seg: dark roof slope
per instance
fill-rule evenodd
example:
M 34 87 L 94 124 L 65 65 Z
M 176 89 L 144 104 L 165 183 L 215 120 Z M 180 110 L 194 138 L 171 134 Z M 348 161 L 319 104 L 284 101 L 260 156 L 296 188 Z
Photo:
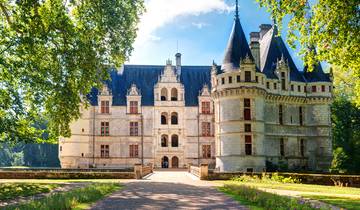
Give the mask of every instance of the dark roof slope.
M 328 74 L 324 73 L 323 68 L 322 70 L 321 64 L 318 64 L 314 66 L 312 71 L 311 72 L 309 71 L 307 66 L 305 66 L 303 73 L 305 78 L 307 82 L 331 82 L 331 81 Z
M 150 106 L 154 105 L 154 87 L 157 82 L 159 77 L 163 71 L 164 66 L 146 65 L 124 65 L 122 73 L 115 70 L 110 71 L 110 80 L 106 82 L 113 96 L 113 106 L 122 106 L 126 105 L 126 95 L 132 84 L 135 84 L 141 92 L 142 98 L 142 105 L 146 106 Z M 185 89 L 185 106 L 198 106 L 198 95 L 204 84 L 205 84 L 211 87 L 210 78 L 210 74 L 211 66 L 182 66 L 180 80 Z M 93 89 L 88 97 L 90 101 L 91 105 L 97 105 L 97 98 L 98 90 L 94 88 Z
M 286 46 L 284 42 L 280 36 L 275 35 L 274 30 L 275 32 L 274 27 L 272 29 L 267 32 L 268 33 L 272 33 L 268 40 L 263 41 L 268 46 L 260 46 L 268 49 L 263 58 L 262 56 L 261 59 L 265 59 L 265 62 L 261 70 L 268 78 L 271 78 L 276 79 L 277 77 L 275 74 L 276 65 L 277 61 L 281 59 L 282 55 L 289 66 L 290 70 L 290 80 L 293 81 L 298 81 L 303 82 L 305 81 L 302 75 L 298 70 Z
M 234 22 L 231 34 L 228 42 L 227 47 L 225 50 L 225 54 L 223 62 L 223 66 L 227 64 L 234 68 L 238 68 L 240 65 L 240 61 L 248 56 L 253 60 L 253 56 L 252 55 L 245 35 L 240 22 L 239 18 L 236 15 Z

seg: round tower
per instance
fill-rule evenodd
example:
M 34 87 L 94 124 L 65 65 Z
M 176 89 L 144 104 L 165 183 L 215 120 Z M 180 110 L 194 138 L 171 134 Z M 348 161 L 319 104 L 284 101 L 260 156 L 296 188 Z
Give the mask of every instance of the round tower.
M 265 160 L 263 143 L 264 139 L 264 101 L 265 89 L 264 82 L 265 78 L 264 74 L 259 71 L 254 60 L 239 19 L 238 8 L 236 4 L 236 12 L 232 31 L 230 35 L 223 62 L 221 67 L 221 71 L 212 71 L 212 85 L 213 83 L 212 95 L 214 99 L 215 110 L 216 140 L 216 167 L 221 171 L 227 171 L 257 172 L 265 170 Z

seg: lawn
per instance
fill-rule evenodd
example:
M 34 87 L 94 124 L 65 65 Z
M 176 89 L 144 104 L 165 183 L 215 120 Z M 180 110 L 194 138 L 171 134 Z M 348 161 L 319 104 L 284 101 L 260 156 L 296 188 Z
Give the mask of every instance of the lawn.
M 248 177 L 243 177 L 245 178 L 240 178 L 229 181 L 223 181 L 224 187 L 219 189 L 230 195 L 241 202 L 241 200 L 251 201 L 239 192 L 240 189 L 255 189 L 260 191 L 274 194 L 275 192 L 279 196 L 285 197 L 292 196 L 300 196 L 304 198 L 307 198 L 321 201 L 325 203 L 344 208 L 351 210 L 360 210 L 360 188 L 342 187 L 332 186 L 312 185 L 308 184 L 288 183 L 284 183 L 268 179 L 260 179 Z M 259 207 L 259 202 L 252 202 L 253 205 Z
M 41 193 L 46 193 L 59 186 L 59 184 L 49 183 L 32 183 L 26 182 L 28 183 L 0 183 L 0 200 L 6 200 L 15 198 L 21 196 L 29 196 Z
M 15 206 L 10 206 L 5 209 L 21 210 L 34 209 L 50 210 L 57 209 L 88 209 L 92 203 L 103 198 L 107 195 L 117 190 L 121 189 L 121 186 L 117 183 L 93 183 L 85 187 L 73 189 L 73 190 L 66 192 L 54 194 L 52 195 L 38 200 Z

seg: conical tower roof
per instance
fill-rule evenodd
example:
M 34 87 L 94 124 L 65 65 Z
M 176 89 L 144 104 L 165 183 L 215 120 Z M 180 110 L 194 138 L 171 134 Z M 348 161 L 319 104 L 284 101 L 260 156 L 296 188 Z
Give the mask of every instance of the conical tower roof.
M 230 71 L 232 70 L 240 67 L 240 61 L 248 56 L 252 61 L 254 59 L 253 58 L 247 41 L 243 30 L 239 19 L 238 8 L 238 4 L 236 0 L 236 9 L 233 27 L 230 36 L 227 46 L 225 50 L 225 55 L 223 60 L 222 67 L 221 69 L 225 71 Z

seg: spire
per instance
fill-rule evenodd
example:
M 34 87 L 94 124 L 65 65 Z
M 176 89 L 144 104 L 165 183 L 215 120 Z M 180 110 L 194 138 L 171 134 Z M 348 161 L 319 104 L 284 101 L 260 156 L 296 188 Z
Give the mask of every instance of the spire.
M 273 31 L 274 29 L 273 35 L 276 36 L 278 35 L 278 31 L 277 22 L 275 17 L 273 17 Z
M 254 60 L 252 55 L 247 41 L 239 19 L 238 6 L 238 1 L 236 0 L 236 10 L 235 17 L 231 34 L 230 35 L 227 46 L 225 50 L 225 54 L 221 69 L 227 71 L 231 71 L 231 70 L 239 68 L 241 60 L 245 59 L 248 54 L 249 58 L 253 61 Z
M 236 0 L 236 8 L 235 15 L 235 19 L 239 19 L 239 15 L 238 6 L 238 0 Z

